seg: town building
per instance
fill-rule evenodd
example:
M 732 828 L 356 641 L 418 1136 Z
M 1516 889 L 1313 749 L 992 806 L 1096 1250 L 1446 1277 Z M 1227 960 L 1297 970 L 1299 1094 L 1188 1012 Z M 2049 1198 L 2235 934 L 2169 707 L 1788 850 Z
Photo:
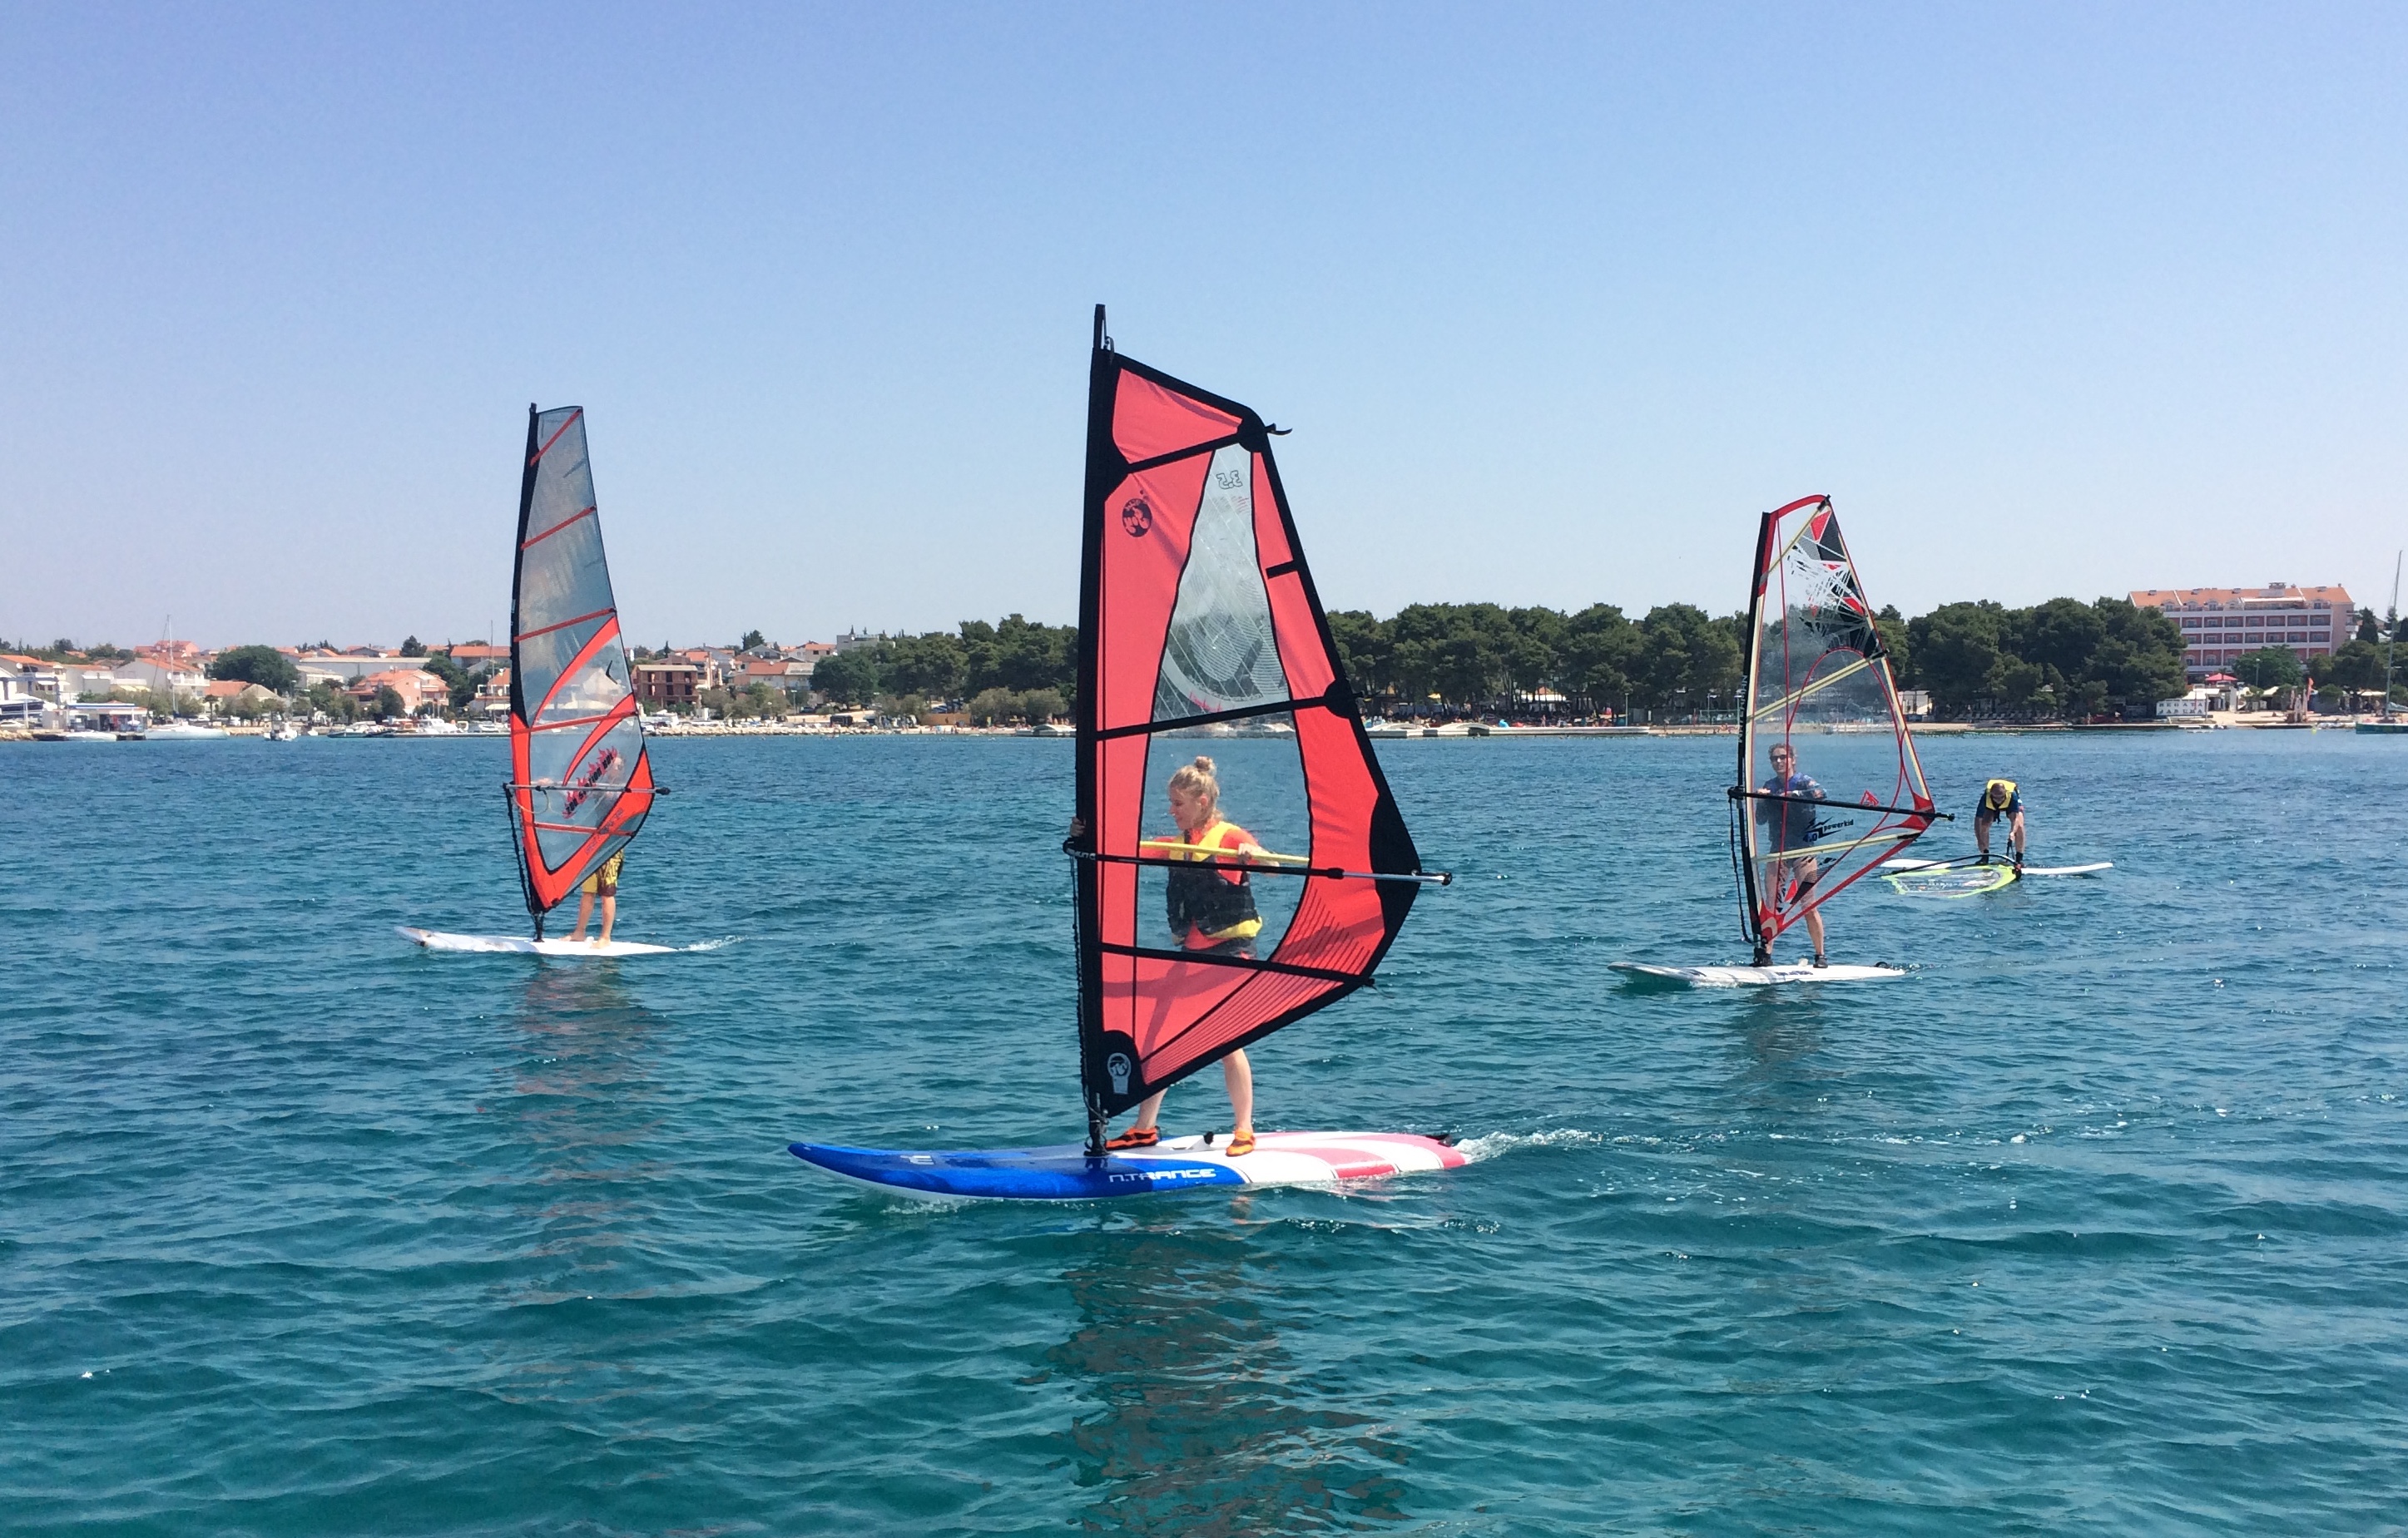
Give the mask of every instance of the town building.
M 401 699 L 403 715 L 415 715 L 429 707 L 447 705 L 450 698 L 449 686 L 438 676 L 416 667 L 394 668 L 361 678 L 351 684 L 349 691 L 365 705 L 372 708 L 380 689 L 390 688 Z
M 724 687 L 727 668 L 732 661 L 732 653 L 723 648 L 692 648 L 671 652 L 658 661 L 681 661 L 695 665 L 698 670 L 698 688 L 705 690 Z
M 657 660 L 634 663 L 631 669 L 635 697 L 640 705 L 654 710 L 681 706 L 692 708 L 701 687 L 702 669 L 695 663 L 684 661 Z
M 201 668 L 158 653 L 138 655 L 131 661 L 121 662 L 110 671 L 117 686 L 141 689 L 176 695 L 200 696 L 208 681 Z M 177 646 L 188 646 L 188 643 L 172 643 Z
M 57 673 L 44 660 L 11 654 L 0 654 L 0 725 L 23 727 L 41 724 L 58 701 Z
M 416 659 L 402 659 L 397 652 L 362 647 L 338 652 L 311 648 L 299 654 L 294 661 L 306 680 L 322 676 L 347 686 L 372 674 L 405 666 L 416 669 Z
M 0 686 L 19 697 L 37 697 L 58 704 L 63 684 L 60 665 L 30 655 L 0 653 Z
M 210 680 L 202 693 L 202 706 L 205 711 L 217 712 L 230 710 L 237 705 L 265 705 L 280 699 L 274 691 L 261 685 L 238 679 Z
M 2184 636 L 2186 671 L 2194 684 L 2222 671 L 2249 652 L 2277 646 L 2296 653 L 2311 676 L 2351 636 L 2355 609 L 2347 591 L 2339 586 L 2304 587 L 2272 582 L 2258 589 L 2214 588 L 2132 591 L 2128 598 L 2137 606 L 2160 608 L 2181 627 Z
M 507 715 L 509 709 L 511 688 L 511 670 L 505 665 L 494 670 L 480 684 L 468 708 L 481 713 Z
M 776 658 L 748 657 L 741 661 L 729 687 L 740 692 L 757 684 L 765 684 L 795 700 L 800 700 L 809 691 L 810 678 L 815 662 Z

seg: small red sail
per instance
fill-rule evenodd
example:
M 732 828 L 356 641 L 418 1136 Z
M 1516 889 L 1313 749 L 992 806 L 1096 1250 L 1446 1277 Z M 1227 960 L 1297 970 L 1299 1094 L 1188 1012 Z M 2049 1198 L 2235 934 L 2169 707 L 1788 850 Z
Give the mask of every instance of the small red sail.
M 543 914 L 634 837 L 652 805 L 654 790 L 599 531 L 581 407 L 538 411 L 532 406 L 518 525 L 512 611 L 510 725 L 513 774 L 509 788 L 526 900 L 540 936 Z
M 1730 790 L 1743 920 L 1762 965 L 1776 937 L 1923 833 L 1935 816 L 1881 635 L 1828 498 L 1813 495 L 1763 515 L 1752 577 L 1737 782 Z
M 1403 922 L 1422 877 L 1418 855 L 1373 754 L 1307 569 L 1262 420 L 1253 410 L 1183 383 L 1112 350 L 1098 309 L 1092 363 L 1077 705 L 1077 881 L 1081 935 L 1081 1041 L 1084 1096 L 1096 1122 L 1366 984 Z M 1282 861 L 1244 864 L 1183 845 L 1166 799 L 1170 774 L 1201 756 L 1214 761 L 1222 816 Z M 1240 939 L 1203 947 L 1199 929 L 1172 930 L 1172 882 L 1195 880 L 1198 862 L 1207 882 L 1246 880 L 1260 929 Z

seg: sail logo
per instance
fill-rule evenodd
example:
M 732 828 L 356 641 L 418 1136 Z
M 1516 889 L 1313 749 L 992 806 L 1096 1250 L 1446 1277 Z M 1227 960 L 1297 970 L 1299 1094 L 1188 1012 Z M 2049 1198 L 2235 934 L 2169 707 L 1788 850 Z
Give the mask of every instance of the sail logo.
M 1106 1069 L 1111 1080 L 1113 1093 L 1117 1095 L 1127 1093 L 1134 1065 L 1130 1058 L 1125 1053 L 1114 1052 L 1106 1060 Z
M 588 799 L 594 786 L 620 762 L 621 755 L 615 748 L 604 750 L 594 765 L 579 776 L 576 788 L 570 790 L 564 799 L 563 814 L 575 812 L 581 804 Z
M 1123 508 L 1121 518 L 1125 530 L 1133 537 L 1142 536 L 1149 533 L 1153 524 L 1153 511 L 1148 502 L 1142 496 L 1132 498 Z
M 1140 1183 L 1150 1184 L 1160 1181 L 1196 1180 L 1216 1180 L 1222 1173 L 1214 1167 L 1189 1167 L 1175 1169 L 1165 1169 L 1125 1173 L 1118 1172 L 1110 1173 L 1108 1178 L 1111 1183 Z

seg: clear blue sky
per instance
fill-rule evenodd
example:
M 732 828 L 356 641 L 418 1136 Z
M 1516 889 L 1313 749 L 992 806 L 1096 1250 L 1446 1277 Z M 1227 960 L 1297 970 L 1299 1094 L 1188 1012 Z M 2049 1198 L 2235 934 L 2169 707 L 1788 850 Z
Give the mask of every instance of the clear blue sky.
M 1121 348 L 1295 427 L 1280 455 L 1325 598 L 1384 613 L 1413 600 L 1739 606 L 1756 511 L 1812 491 L 1835 496 L 1877 603 L 2089 596 L 2140 586 L 2340 580 L 2380 608 L 2408 522 L 2408 10 L 2396 6 L 2091 6 L 653 7 L 7 5 L 0 29 L 0 635 L 142 641 L 163 624 L 201 642 L 471 638 L 503 617 L 525 404 L 583 404 L 622 608 L 638 640 L 816 636 L 996 616 L 1072 619 L 1089 306 L 1106 300 Z

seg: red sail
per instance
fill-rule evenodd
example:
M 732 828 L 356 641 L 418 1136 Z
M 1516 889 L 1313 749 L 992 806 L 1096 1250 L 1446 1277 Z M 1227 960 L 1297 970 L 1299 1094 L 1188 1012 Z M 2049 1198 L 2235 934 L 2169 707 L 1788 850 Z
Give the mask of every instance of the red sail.
M 634 836 L 652 806 L 654 792 L 599 531 L 581 408 L 538 412 L 532 407 L 519 520 L 512 610 L 511 675 L 512 805 L 526 899 L 540 933 L 541 916 Z
M 1100 308 L 1092 366 L 1077 707 L 1077 784 L 1082 1079 L 1091 1116 L 1106 1117 L 1364 985 L 1398 932 L 1414 897 L 1420 860 L 1372 752 L 1299 547 L 1263 421 L 1254 412 L 1119 355 L 1102 335 Z M 1222 814 L 1281 861 L 1235 869 L 1182 843 L 1166 804 L 1169 775 L 1200 755 L 1215 761 Z M 1205 947 L 1198 929 L 1177 933 L 1168 915 L 1173 864 L 1203 862 L 1207 881 L 1246 878 L 1260 928 L 1240 940 Z

